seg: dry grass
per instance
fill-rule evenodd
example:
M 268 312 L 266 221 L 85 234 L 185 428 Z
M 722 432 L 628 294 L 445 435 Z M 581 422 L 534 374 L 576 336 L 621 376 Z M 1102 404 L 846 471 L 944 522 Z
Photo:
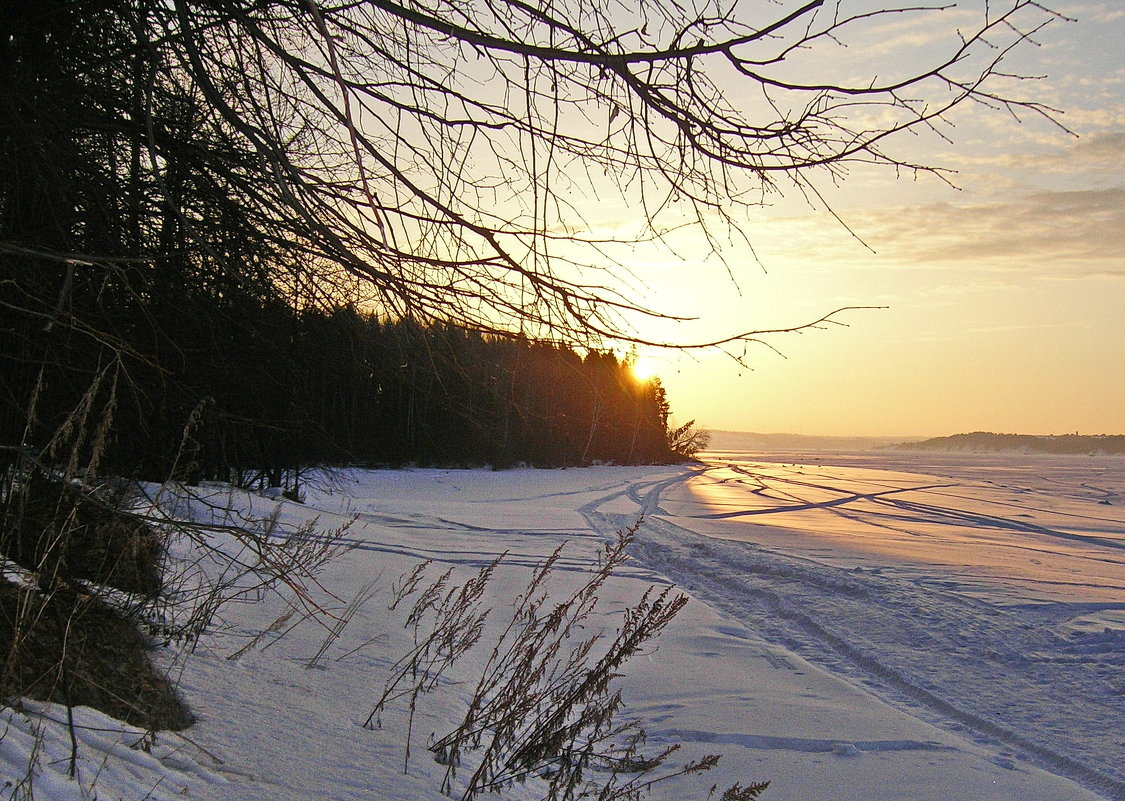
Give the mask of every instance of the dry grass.
M 83 486 L 43 470 L 26 470 L 11 486 L 8 496 L 0 505 L 0 554 L 38 575 L 41 586 L 50 587 L 62 579 L 84 581 L 151 598 L 161 591 L 160 559 L 161 549 L 157 535 L 145 522 L 126 511 L 131 497 L 129 483 L 122 481 L 103 481 L 93 487 Z
M 152 645 L 133 622 L 94 596 L 61 587 L 47 594 L 0 579 L 0 654 L 6 655 L 0 671 L 0 694 L 7 699 L 24 696 L 71 706 L 87 705 L 134 725 L 154 729 L 181 730 L 195 720 L 176 695 L 168 680 L 152 666 L 149 656 Z

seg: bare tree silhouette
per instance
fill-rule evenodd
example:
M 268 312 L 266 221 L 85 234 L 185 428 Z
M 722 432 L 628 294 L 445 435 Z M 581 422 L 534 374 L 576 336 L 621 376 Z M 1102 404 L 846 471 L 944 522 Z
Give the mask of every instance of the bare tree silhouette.
M 622 312 L 675 317 L 676 309 L 639 308 L 614 260 L 614 245 L 662 237 L 676 225 L 695 225 L 713 250 L 740 232 L 746 209 L 785 185 L 814 196 L 818 173 L 835 181 L 857 162 L 940 175 L 938 167 L 902 159 L 891 148 L 895 137 L 920 128 L 936 130 L 957 106 L 976 103 L 1011 114 L 1051 116 L 1054 110 L 1018 96 L 1020 79 L 1007 71 L 1005 59 L 1058 16 L 1032 0 L 944 5 L 889 5 L 830 0 L 769 3 L 700 2 L 600 3 L 513 0 L 220 3 L 179 0 L 168 4 L 128 3 L 139 41 L 161 54 L 151 80 L 193 87 L 210 112 L 200 123 L 243 143 L 257 160 L 238 181 L 299 257 L 300 268 L 322 278 L 340 268 L 374 287 L 384 311 L 496 331 L 521 326 L 531 334 L 567 340 L 645 341 L 623 321 Z M 886 55 L 850 56 L 843 71 L 844 44 L 893 20 L 925 18 L 947 34 L 945 46 L 920 51 L 917 62 L 904 66 Z M 591 216 L 599 214 L 590 199 L 601 196 L 627 203 L 641 222 L 614 232 Z M 760 331 L 732 331 L 727 342 L 760 336 Z

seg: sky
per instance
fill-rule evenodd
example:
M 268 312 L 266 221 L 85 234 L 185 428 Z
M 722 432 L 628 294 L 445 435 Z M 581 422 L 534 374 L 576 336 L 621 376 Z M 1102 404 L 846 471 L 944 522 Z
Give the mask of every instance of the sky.
M 842 306 L 881 306 L 840 314 L 838 325 L 773 337 L 747 351 L 743 365 L 719 353 L 642 352 L 642 365 L 660 375 L 678 421 L 694 418 L 709 429 L 832 435 L 939 436 L 979 430 L 1033 434 L 1125 434 L 1125 59 L 1119 49 L 1125 40 L 1125 5 L 1115 2 L 1054 2 L 1051 7 L 1076 21 L 1051 24 L 1013 66 L 1046 77 L 1020 86 L 1026 95 L 1063 111 L 1059 118 L 1072 134 L 1043 120 L 971 108 L 957 115 L 949 143 L 936 138 L 907 142 L 903 153 L 954 171 L 954 188 L 932 177 L 896 179 L 888 170 L 856 171 L 839 186 L 822 187 L 834 212 L 846 223 L 795 198 L 784 198 L 755 212 L 748 225 L 754 248 L 727 251 L 738 285 L 716 259 L 692 263 L 690 241 L 672 242 L 678 252 L 645 250 L 629 265 L 652 305 L 699 317 L 694 324 L 641 330 L 682 341 L 738 329 L 782 327 L 810 321 Z

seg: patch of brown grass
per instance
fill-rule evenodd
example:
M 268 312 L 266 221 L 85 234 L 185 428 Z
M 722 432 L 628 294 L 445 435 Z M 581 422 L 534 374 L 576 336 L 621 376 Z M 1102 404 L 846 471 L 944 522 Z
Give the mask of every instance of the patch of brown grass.
M 0 698 L 9 699 L 22 696 L 74 706 L 91 706 L 130 724 L 151 729 L 181 730 L 195 720 L 177 696 L 169 681 L 150 663 L 151 642 L 137 630 L 136 621 L 129 620 L 97 598 L 65 586 L 46 594 L 0 579 Z
M 159 541 L 155 533 L 142 521 L 127 512 L 128 483 L 106 482 L 95 488 L 84 488 L 70 482 L 34 471 L 17 484 L 0 508 L 3 518 L 0 528 L 0 553 L 29 570 L 46 577 L 58 576 L 86 581 L 153 598 L 161 589 Z

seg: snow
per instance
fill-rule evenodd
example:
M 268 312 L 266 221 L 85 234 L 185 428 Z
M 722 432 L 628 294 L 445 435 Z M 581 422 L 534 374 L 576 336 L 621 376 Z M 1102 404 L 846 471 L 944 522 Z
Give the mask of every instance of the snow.
M 388 708 L 378 729 L 364 727 L 393 664 L 414 642 L 388 599 L 401 576 L 427 558 L 462 582 L 505 553 L 488 590 L 493 621 L 501 621 L 537 564 L 563 542 L 567 543 L 550 588 L 559 593 L 584 579 L 603 543 L 644 516 L 627 564 L 606 584 L 590 624 L 612 628 L 649 585 L 677 584 L 691 600 L 655 644 L 628 664 L 622 687 L 627 716 L 643 724 L 651 749 L 679 742 L 676 763 L 721 753 L 717 769 L 654 786 L 653 799 L 705 798 L 710 787 L 770 780 L 764 798 L 793 801 L 1086 800 L 1125 798 L 1125 460 L 1117 458 L 938 455 L 887 453 L 769 455 L 713 451 L 702 465 L 571 469 L 346 471 L 331 483 L 307 488 L 307 505 L 214 489 L 216 518 L 276 516 L 283 531 L 315 518 L 317 531 L 343 530 L 344 551 L 325 565 L 305 606 L 281 592 L 246 596 L 222 610 L 192 653 L 159 652 L 199 721 L 190 730 L 151 737 L 89 709 L 75 709 L 78 780 L 67 778 L 71 750 L 64 708 L 31 702 L 0 712 L 0 799 L 385 799 L 439 799 L 444 770 L 424 747 L 432 735 L 450 730 L 463 713 L 482 654 L 468 653 L 419 704 L 408 760 L 403 705 Z M 535 799 L 535 781 L 503 792 L 502 797 Z M 307 613 L 314 601 L 332 610 L 346 625 Z M 200 518 L 207 509 L 182 502 L 175 511 Z

